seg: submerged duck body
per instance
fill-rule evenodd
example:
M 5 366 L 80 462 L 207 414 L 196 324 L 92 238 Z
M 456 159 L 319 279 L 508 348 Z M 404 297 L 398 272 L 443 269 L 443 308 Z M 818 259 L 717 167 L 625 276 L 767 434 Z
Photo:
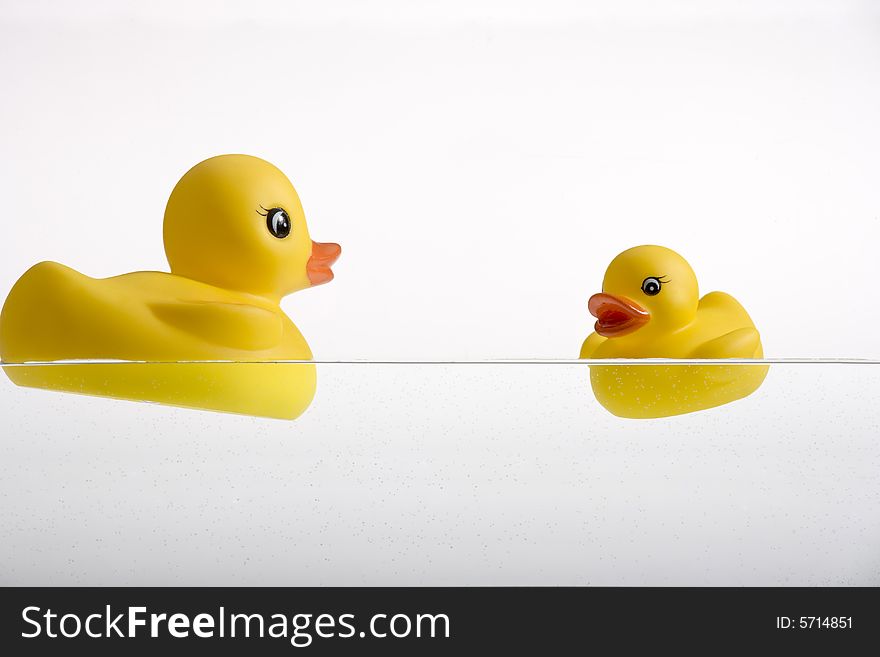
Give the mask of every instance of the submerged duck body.
M 207 160 L 188 171 L 174 189 L 165 212 L 164 239 L 172 273 L 138 272 L 97 280 L 58 263 L 46 262 L 34 266 L 13 286 L 0 314 L 0 355 L 5 363 L 80 360 L 149 361 L 149 365 L 134 363 L 84 363 L 51 367 L 15 365 L 3 368 L 12 380 L 21 385 L 280 418 L 292 419 L 306 410 L 316 391 L 315 365 L 272 362 L 280 360 L 309 360 L 313 356 L 301 333 L 279 306 L 280 299 L 288 293 L 332 280 L 330 267 L 340 253 L 339 245 L 314 243 L 309 235 L 300 201 L 291 183 L 276 167 L 256 157 L 228 154 Z M 242 361 L 234 363 L 197 361 Z
M 759 359 L 764 356 L 760 336 L 746 310 L 731 296 L 722 292 L 711 292 L 700 299 L 696 276 L 688 263 L 680 255 L 664 247 L 648 245 L 631 248 L 618 255 L 608 267 L 601 292 L 590 298 L 589 311 L 596 317 L 595 330 L 582 345 L 580 357 L 587 359 L 629 359 L 652 358 L 688 359 Z M 657 418 L 703 410 L 743 398 L 756 390 L 767 376 L 767 365 L 715 364 L 709 365 L 598 365 L 590 366 L 591 384 L 597 400 L 613 414 L 628 418 Z

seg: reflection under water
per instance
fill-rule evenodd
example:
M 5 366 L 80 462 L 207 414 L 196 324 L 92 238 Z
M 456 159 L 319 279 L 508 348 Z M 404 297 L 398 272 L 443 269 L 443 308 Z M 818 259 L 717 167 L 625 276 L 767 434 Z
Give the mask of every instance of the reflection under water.
M 282 419 L 294 419 L 304 412 L 314 398 L 316 382 L 315 364 L 301 362 L 177 362 L 155 363 L 119 362 L 83 362 L 77 363 L 4 365 L 3 369 L 14 383 L 24 386 L 136 401 L 144 401 L 200 409 Z
M 769 365 L 749 364 L 675 365 L 590 365 L 590 379 L 594 395 L 601 405 L 615 415 L 628 418 L 639 419 L 657 418 L 694 412 L 722 405 L 746 397 L 758 389 L 763 382 L 769 369 Z
M 592 389 L 598 401 L 614 415 L 633 418 L 654 418 L 711 408 L 749 395 L 763 383 L 771 364 L 880 364 L 880 361 L 860 359 L 791 359 L 524 359 L 448 361 L 338 360 L 287 361 L 191 361 L 155 362 L 102 360 L 1 363 L 5 373 L 17 385 L 66 392 L 279 419 L 295 419 L 308 408 L 315 394 L 316 366 L 342 366 L 387 365 L 415 369 L 425 366 L 495 367 L 512 365 L 589 367 Z

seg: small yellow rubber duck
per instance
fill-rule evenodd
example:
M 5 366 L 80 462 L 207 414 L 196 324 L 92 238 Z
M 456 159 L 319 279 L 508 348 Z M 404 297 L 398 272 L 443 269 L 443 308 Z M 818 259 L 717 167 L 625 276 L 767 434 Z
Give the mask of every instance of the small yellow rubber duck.
M 293 420 L 307 408 L 315 394 L 316 376 L 314 364 L 272 363 L 279 360 L 309 360 L 313 356 L 302 334 L 279 306 L 280 299 L 289 293 L 332 280 L 331 266 L 342 250 L 337 244 L 312 242 L 297 192 L 282 171 L 262 159 L 245 155 L 222 155 L 200 162 L 183 176 L 171 193 L 164 216 L 164 244 L 171 272 L 135 272 L 105 279 L 93 279 L 55 262 L 42 262 L 29 269 L 14 285 L 0 313 L 0 358 L 7 363 L 99 359 L 146 361 L 150 363 L 82 363 L 67 365 L 4 367 L 8 377 L 20 385 Z M 245 361 L 240 363 L 184 362 L 179 361 Z
M 580 357 L 585 359 L 648 358 L 692 359 L 761 359 L 763 352 L 759 334 L 745 309 L 731 296 L 722 292 L 711 292 L 700 299 L 696 276 L 687 261 L 674 251 L 661 246 L 645 245 L 629 249 L 618 255 L 607 268 L 601 293 L 593 295 L 588 302 L 589 312 L 596 317 L 595 330 L 582 345 Z M 628 418 L 657 418 L 703 410 L 740 399 L 755 391 L 762 383 L 768 371 L 767 365 L 590 365 L 591 385 L 597 400 L 613 414 Z

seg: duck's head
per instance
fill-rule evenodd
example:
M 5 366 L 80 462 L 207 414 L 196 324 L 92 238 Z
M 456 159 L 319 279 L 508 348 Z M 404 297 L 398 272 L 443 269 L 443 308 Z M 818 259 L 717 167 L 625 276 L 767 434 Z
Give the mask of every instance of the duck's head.
M 300 200 L 292 184 L 280 170 L 264 160 L 249 155 L 221 155 L 201 162 L 188 171 L 175 186 L 167 204 L 164 220 L 164 245 L 172 273 L 221 287 L 276 299 L 295 291 L 330 281 L 334 277 L 330 267 L 342 251 L 338 244 L 313 242 L 309 234 Z
M 676 252 L 661 246 L 645 245 L 629 249 L 616 256 L 607 269 L 603 282 L 602 292 L 591 297 L 588 304 L 589 310 L 597 319 L 594 330 L 600 335 L 610 338 L 619 337 L 630 334 L 644 328 L 653 332 L 674 330 L 689 324 L 695 317 L 699 301 L 699 295 L 696 277 L 690 265 Z

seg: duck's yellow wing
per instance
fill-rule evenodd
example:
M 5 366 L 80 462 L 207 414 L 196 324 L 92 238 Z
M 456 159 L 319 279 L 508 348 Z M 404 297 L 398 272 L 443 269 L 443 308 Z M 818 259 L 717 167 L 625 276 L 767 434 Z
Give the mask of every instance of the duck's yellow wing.
M 234 303 L 203 301 L 150 302 L 149 306 L 155 316 L 169 327 L 219 346 L 247 351 L 258 351 L 271 349 L 280 343 L 283 332 L 283 323 L 280 315 L 256 306 Z
M 695 348 L 688 357 L 698 359 L 723 359 L 740 358 L 744 359 L 761 357 L 761 343 L 758 331 L 752 327 L 743 327 L 732 331 L 703 343 Z
M 705 337 L 685 357 L 701 359 L 760 358 L 763 354 L 760 336 L 746 310 L 735 298 L 725 292 L 711 292 L 700 299 L 697 317 L 698 334 Z

